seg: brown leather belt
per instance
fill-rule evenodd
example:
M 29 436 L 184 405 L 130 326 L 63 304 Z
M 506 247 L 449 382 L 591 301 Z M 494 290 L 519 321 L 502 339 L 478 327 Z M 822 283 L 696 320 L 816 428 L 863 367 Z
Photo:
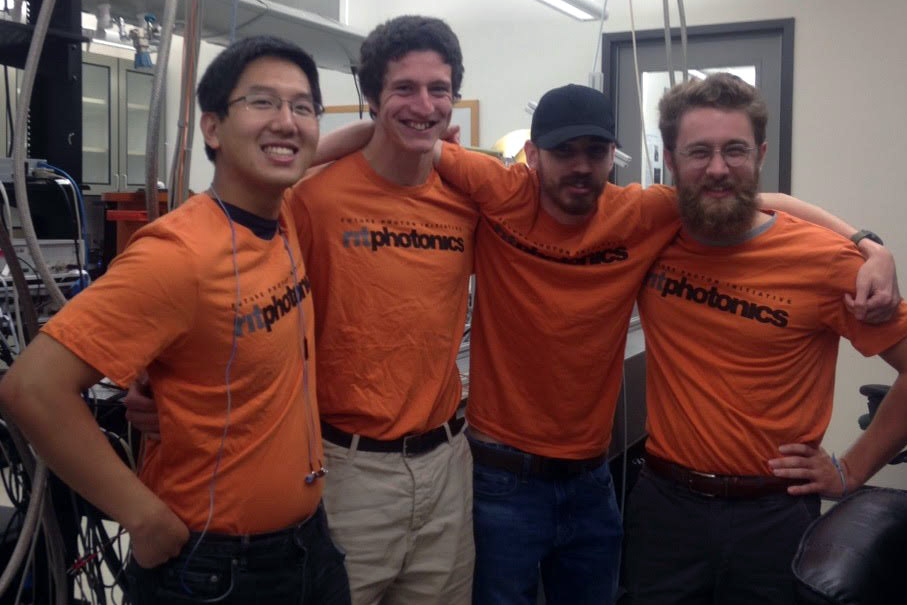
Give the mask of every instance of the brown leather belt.
M 725 475 L 699 472 L 673 463 L 648 453 L 645 459 L 645 467 L 657 476 L 681 485 L 692 492 L 703 496 L 730 499 L 752 499 L 772 494 L 785 493 L 789 486 L 803 484 L 805 481 L 768 476 L 747 476 Z
M 445 425 L 449 428 L 451 436 L 456 436 L 463 428 L 465 424 L 465 418 L 454 415 L 448 421 L 440 426 L 421 434 L 409 435 L 394 440 L 380 440 L 360 435 L 357 450 L 388 453 L 394 452 L 409 456 L 419 455 L 433 450 L 448 440 Z M 342 447 L 348 448 L 352 445 L 353 435 L 344 431 L 321 420 L 321 430 L 323 439 Z
M 571 478 L 601 466 L 605 460 L 605 454 L 593 458 L 585 459 L 567 459 L 553 458 L 522 452 L 508 450 L 485 445 L 481 442 L 470 438 L 470 442 L 474 463 L 501 470 L 509 471 L 521 477 L 525 475 L 551 481 Z

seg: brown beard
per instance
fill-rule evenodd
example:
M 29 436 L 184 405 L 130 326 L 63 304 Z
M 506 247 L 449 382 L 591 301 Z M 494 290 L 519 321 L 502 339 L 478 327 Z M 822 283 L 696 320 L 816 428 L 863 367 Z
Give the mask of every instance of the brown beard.
M 733 192 L 733 199 L 729 201 L 725 200 L 718 204 L 706 204 L 701 197 L 703 190 L 708 187 L 719 184 L 726 184 L 707 181 L 693 186 L 677 182 L 677 192 L 681 219 L 686 228 L 694 234 L 712 241 L 724 241 L 738 238 L 747 232 L 752 226 L 754 216 L 759 207 L 756 201 L 759 174 L 757 168 L 752 178 L 747 177 L 728 182 Z

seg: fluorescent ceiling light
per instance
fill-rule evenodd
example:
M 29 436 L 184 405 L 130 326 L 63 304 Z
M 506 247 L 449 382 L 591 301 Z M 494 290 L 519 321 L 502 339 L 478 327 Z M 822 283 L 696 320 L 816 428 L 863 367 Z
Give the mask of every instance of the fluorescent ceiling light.
M 559 11 L 579 20 L 586 21 L 598 19 L 602 19 L 602 7 L 590 0 L 537 0 L 546 4 Z

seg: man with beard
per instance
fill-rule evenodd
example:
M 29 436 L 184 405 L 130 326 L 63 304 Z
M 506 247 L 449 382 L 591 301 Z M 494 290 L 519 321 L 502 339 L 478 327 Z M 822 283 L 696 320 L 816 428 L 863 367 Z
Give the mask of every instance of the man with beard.
M 529 166 L 506 168 L 496 160 L 446 144 L 437 159 L 440 176 L 470 194 L 484 209 L 475 237 L 476 304 L 472 322 L 468 432 L 474 460 L 474 515 L 476 550 L 474 603 L 533 604 L 540 572 L 548 603 L 611 603 L 616 585 L 621 539 L 621 523 L 606 458 L 620 386 L 627 330 L 637 292 L 661 249 L 673 240 L 679 227 L 674 190 L 664 187 L 617 186 L 605 183 L 613 163 L 614 127 L 610 105 L 603 94 L 585 86 L 569 85 L 549 91 L 539 100 L 526 149 Z M 766 203 L 779 206 L 790 198 L 766 194 Z
M 675 178 L 683 227 L 676 241 L 663 252 L 646 279 L 639 302 L 647 345 L 648 439 L 646 465 L 632 494 L 627 517 L 626 584 L 633 604 L 710 603 L 794 604 L 795 598 L 791 562 L 803 530 L 819 514 L 819 496 L 839 497 L 860 487 L 907 443 L 907 304 L 901 302 L 893 319 L 883 325 L 863 325 L 848 312 L 843 301 L 863 261 L 855 246 L 842 237 L 781 212 L 760 212 L 755 201 L 759 172 L 765 153 L 766 107 L 755 89 L 732 75 L 718 74 L 676 86 L 660 101 L 660 126 L 665 146 L 665 159 Z M 819 446 L 831 416 L 838 337 L 845 336 L 864 355 L 879 355 L 899 373 L 873 424 L 840 459 L 829 455 Z

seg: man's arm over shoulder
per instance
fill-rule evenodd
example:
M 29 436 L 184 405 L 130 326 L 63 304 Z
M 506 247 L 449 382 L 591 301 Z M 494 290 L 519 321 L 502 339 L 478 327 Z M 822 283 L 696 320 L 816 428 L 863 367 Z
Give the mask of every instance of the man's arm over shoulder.
M 145 567 L 153 567 L 176 555 L 188 538 L 188 530 L 181 520 L 153 493 L 137 477 L 119 458 L 103 435 L 80 395 L 81 391 L 96 383 L 102 374 L 83 361 L 61 344 L 45 334 L 39 334 L 33 342 L 18 358 L 0 384 L 0 405 L 5 415 L 19 427 L 51 469 L 85 498 L 121 524 L 130 534 L 134 556 L 139 564 Z
M 849 310 L 859 319 L 873 323 L 880 323 L 888 320 L 895 311 L 901 298 L 899 292 L 893 255 L 886 248 L 866 238 L 859 241 L 858 247 L 866 262 L 857 275 L 854 294 L 845 294 L 845 302 Z M 858 231 L 846 222 L 823 209 L 794 197 L 779 193 L 761 193 L 758 199 L 762 208 L 782 211 L 835 232 L 847 239 Z
M 320 137 L 312 163 L 313 167 L 340 159 L 340 158 L 360 150 L 370 141 L 375 129 L 374 121 L 368 120 L 361 120 L 343 126 Z
M 435 166 L 442 179 L 471 197 L 479 206 L 482 211 L 495 210 L 507 207 L 513 204 L 523 204 L 538 199 L 538 182 L 532 170 L 524 164 L 515 164 L 507 167 L 498 159 L 492 156 L 464 149 L 457 145 L 439 142 L 435 147 Z

